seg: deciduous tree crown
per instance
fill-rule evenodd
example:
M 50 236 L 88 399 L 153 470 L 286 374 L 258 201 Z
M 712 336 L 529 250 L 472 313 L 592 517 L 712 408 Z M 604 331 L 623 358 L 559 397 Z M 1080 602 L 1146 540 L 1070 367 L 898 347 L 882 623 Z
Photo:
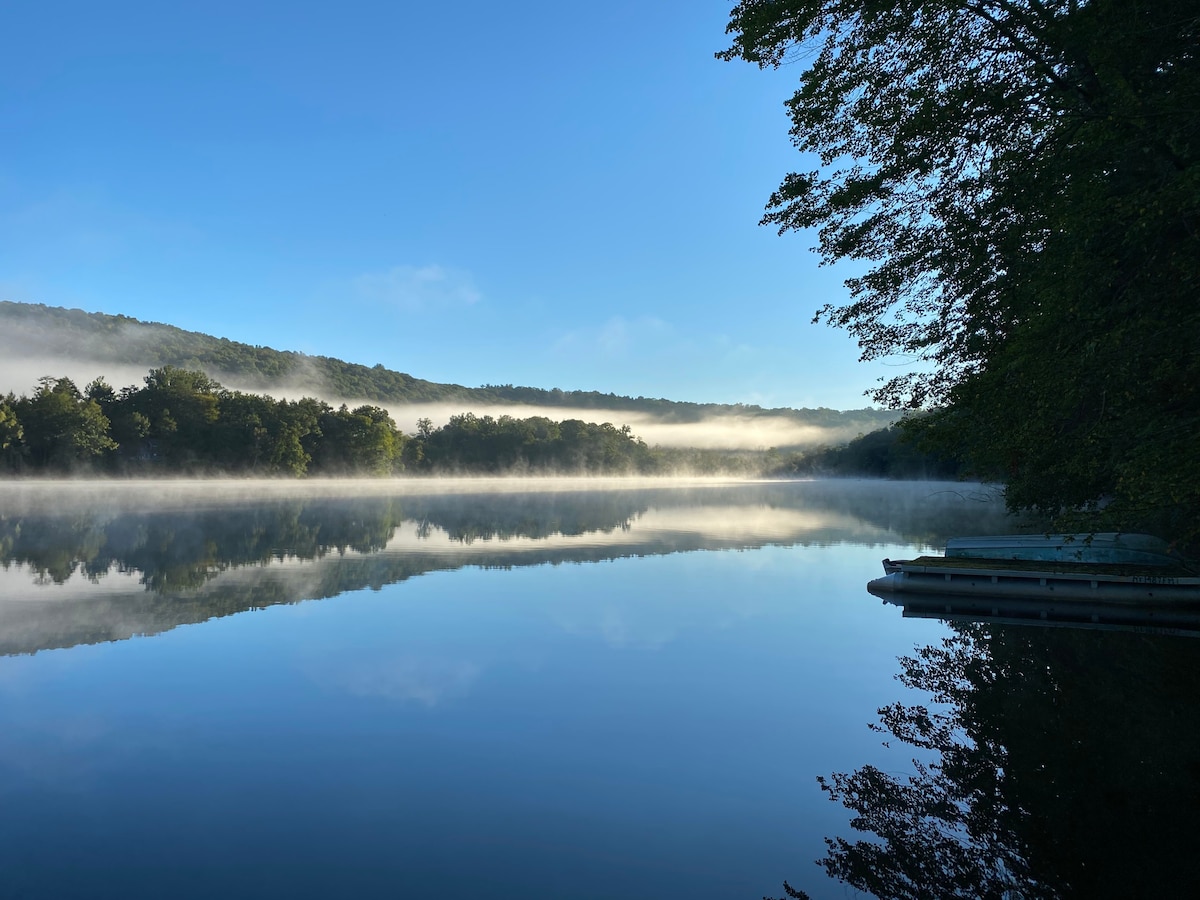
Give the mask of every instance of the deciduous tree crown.
M 924 364 L 879 386 L 875 398 L 895 406 L 935 409 L 912 427 L 969 459 L 980 473 L 1006 479 L 1011 504 L 1054 513 L 1082 509 L 1092 522 L 1150 527 L 1196 538 L 1200 486 L 1194 442 L 1200 422 L 1197 291 L 1200 267 L 1200 1 L 1176 0 L 743 0 L 731 12 L 732 47 L 717 56 L 767 66 L 800 65 L 800 87 L 787 103 L 796 147 L 819 156 L 819 169 L 789 174 L 769 200 L 764 221 L 784 231 L 817 228 L 823 260 L 857 259 L 870 263 L 866 274 L 849 280 L 849 302 L 824 306 L 815 317 L 855 334 L 865 359 L 907 354 Z

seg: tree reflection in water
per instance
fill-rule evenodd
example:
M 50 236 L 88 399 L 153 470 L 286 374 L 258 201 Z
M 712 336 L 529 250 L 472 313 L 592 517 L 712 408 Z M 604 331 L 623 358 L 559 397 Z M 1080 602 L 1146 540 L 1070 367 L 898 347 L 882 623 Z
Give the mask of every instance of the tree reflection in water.
M 842 543 L 937 544 L 970 522 L 1005 521 L 1002 505 L 988 502 L 983 486 L 862 482 L 795 482 L 650 486 L 602 490 L 569 480 L 549 488 L 525 490 L 520 482 L 446 490 L 453 482 L 379 482 L 393 493 L 354 494 L 354 482 L 317 484 L 309 495 L 304 484 L 248 487 L 240 482 L 155 483 L 67 482 L 30 486 L 0 481 L 0 656 L 162 633 L 177 626 L 272 606 L 390 585 L 421 574 L 471 566 L 504 567 L 583 562 L 693 551 Z
M 827 856 L 818 862 L 831 877 L 881 898 L 944 898 L 1173 897 L 1200 896 L 1200 866 L 1195 855 L 1200 833 L 1200 719 L 1195 712 L 1200 690 L 1200 642 L 1192 638 L 1127 632 L 972 624 L 953 626 L 953 636 L 901 659 L 900 683 L 929 696 L 929 704 L 895 703 L 880 710 L 878 729 L 918 751 L 911 774 L 898 776 L 871 766 L 818 779 L 823 790 L 854 813 L 850 826 L 865 837 L 827 839 Z M 803 897 L 805 893 L 787 885 L 787 897 Z

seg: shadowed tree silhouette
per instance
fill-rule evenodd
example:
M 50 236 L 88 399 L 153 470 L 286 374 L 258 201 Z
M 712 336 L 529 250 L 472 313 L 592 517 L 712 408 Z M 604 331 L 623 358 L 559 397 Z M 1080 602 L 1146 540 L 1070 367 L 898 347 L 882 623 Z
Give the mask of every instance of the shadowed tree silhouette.
M 833 878 L 883 899 L 1002 898 L 1011 899 L 1200 896 L 1200 869 L 1193 864 L 1200 810 L 1200 724 L 1193 712 L 1200 683 L 1200 643 L 1185 637 L 1077 629 L 958 625 L 953 636 L 901 659 L 900 683 L 930 696 L 927 703 L 895 703 L 881 709 L 876 729 L 919 751 L 909 775 L 898 775 L 870 766 L 817 779 L 823 790 L 854 813 L 850 826 L 866 838 L 827 838 L 828 853 L 819 863 Z

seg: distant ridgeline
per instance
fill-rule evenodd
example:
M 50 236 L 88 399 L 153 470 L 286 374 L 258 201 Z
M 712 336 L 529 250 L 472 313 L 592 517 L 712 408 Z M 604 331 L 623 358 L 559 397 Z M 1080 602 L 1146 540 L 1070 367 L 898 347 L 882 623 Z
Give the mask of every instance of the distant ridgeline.
M 252 390 L 302 390 L 324 397 L 385 403 L 409 403 L 520 404 L 549 407 L 633 411 L 651 414 L 665 422 L 693 422 L 717 415 L 784 417 L 806 425 L 868 431 L 891 424 L 897 415 L 887 410 L 767 409 L 752 405 L 706 404 L 624 396 L 594 391 L 565 391 L 506 385 L 489 385 L 476 388 L 427 381 L 377 365 L 370 367 L 327 357 L 253 346 L 163 324 L 143 322 L 129 317 L 0 300 L 0 346 L 8 355 L 83 360 L 146 368 L 170 366 L 204 372 L 211 378 Z

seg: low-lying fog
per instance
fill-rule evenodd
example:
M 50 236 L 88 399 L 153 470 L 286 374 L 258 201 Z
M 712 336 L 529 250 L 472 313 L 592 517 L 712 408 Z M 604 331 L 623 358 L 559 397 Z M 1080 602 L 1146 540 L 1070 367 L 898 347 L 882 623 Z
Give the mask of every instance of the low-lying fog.
M 445 477 L 340 479 L 336 478 L 293 479 L 179 478 L 108 479 L 78 478 L 0 480 L 0 512 L 11 514 L 79 507 L 121 510 L 149 508 L 196 508 L 263 500 L 298 498 L 414 496 L 432 494 L 526 493 L 641 490 L 653 488 L 716 488 L 733 485 L 769 484 L 773 481 L 724 477 L 556 476 L 457 476 Z
M 737 414 L 712 416 L 698 422 L 666 421 L 652 413 L 639 411 L 509 404 L 473 404 L 468 401 L 409 404 L 385 403 L 363 399 L 331 396 L 302 385 L 282 385 L 266 391 L 237 383 L 236 379 L 208 373 L 228 389 L 254 393 L 267 393 L 276 398 L 296 399 L 314 396 L 333 406 L 370 404 L 385 407 L 403 433 L 414 434 L 419 420 L 427 417 L 435 428 L 446 424 L 452 416 L 470 412 L 478 416 L 525 418 L 540 416 L 557 421 L 572 419 L 630 427 L 635 435 L 651 446 L 716 450 L 763 450 L 774 447 L 805 448 L 848 442 L 861 431 L 860 427 L 827 428 L 803 424 L 785 416 Z M 38 377 L 47 376 L 71 378 L 81 390 L 99 375 L 118 390 L 127 385 L 141 386 L 149 368 L 48 357 L 14 358 L 0 355 L 0 393 L 29 394 L 36 389 Z
M 709 417 L 701 421 L 684 423 L 664 421 L 650 413 L 638 411 L 516 405 L 476 405 L 468 410 L 457 404 L 435 403 L 403 405 L 382 404 L 405 433 L 415 433 L 418 419 L 429 418 L 435 427 L 445 424 L 451 416 L 469 411 L 478 416 L 525 418 L 541 416 L 558 421 L 573 419 L 599 423 L 609 422 L 618 427 L 628 425 L 634 434 L 651 446 L 680 447 L 727 450 L 755 450 L 773 447 L 812 446 L 848 441 L 857 435 L 857 428 L 835 429 L 805 425 L 783 416 L 726 415 Z

